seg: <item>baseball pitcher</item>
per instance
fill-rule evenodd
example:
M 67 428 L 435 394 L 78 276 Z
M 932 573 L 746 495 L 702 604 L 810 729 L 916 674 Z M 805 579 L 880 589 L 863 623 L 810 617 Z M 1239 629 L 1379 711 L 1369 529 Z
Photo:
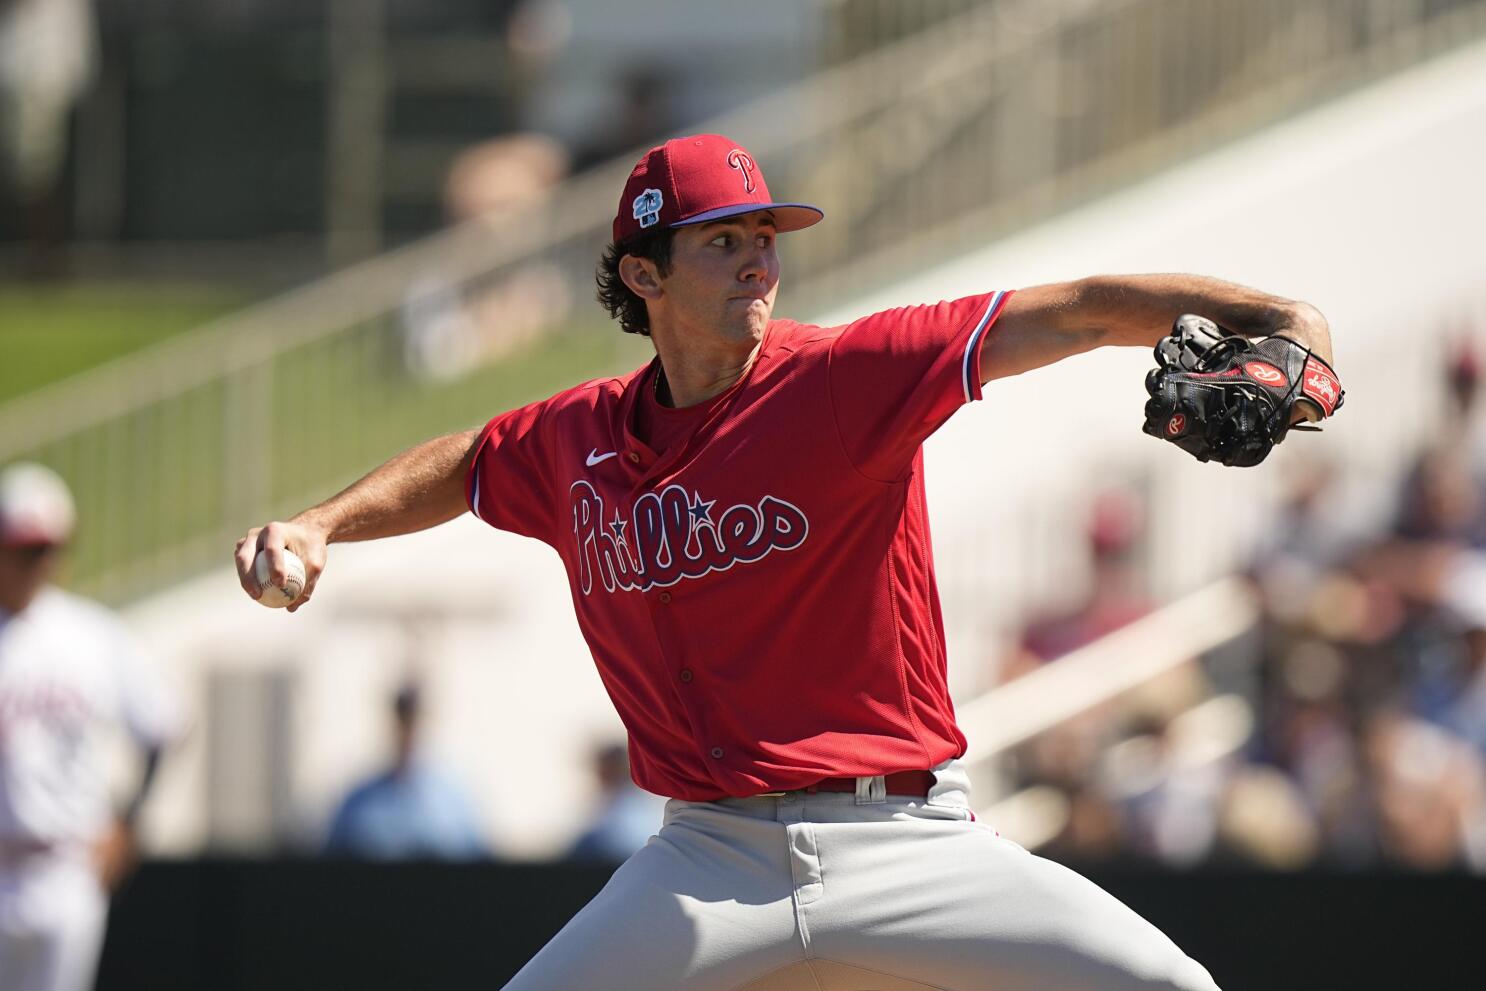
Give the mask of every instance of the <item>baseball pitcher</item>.
M 698 134 L 653 148 L 626 182 L 598 274 L 599 298 L 625 331 L 649 336 L 657 357 L 632 373 L 589 382 L 403 453 L 338 495 L 290 520 L 247 531 L 235 558 L 245 592 L 256 597 L 255 554 L 266 552 L 277 584 L 286 549 L 305 559 L 308 583 L 296 609 L 311 599 L 332 543 L 411 532 L 471 511 L 487 524 L 545 541 L 562 557 L 578 622 L 628 734 L 632 773 L 639 786 L 669 798 L 662 829 L 507 987 L 521 991 L 583 988 L 848 991 L 1216 988 L 1210 975 L 1153 926 L 1088 881 L 1009 842 L 972 814 L 961 757 L 966 747 L 951 704 L 925 494 L 922 442 L 989 383 L 1104 345 L 1159 346 L 1145 427 L 1201 458 L 1255 464 L 1296 421 L 1326 416 L 1339 400 L 1326 321 L 1313 307 L 1213 279 L 1182 275 L 1098 277 L 882 312 L 833 328 L 773 317 L 781 276 L 776 239 L 821 221 L 817 207 L 773 200 L 755 158 L 728 137 Z

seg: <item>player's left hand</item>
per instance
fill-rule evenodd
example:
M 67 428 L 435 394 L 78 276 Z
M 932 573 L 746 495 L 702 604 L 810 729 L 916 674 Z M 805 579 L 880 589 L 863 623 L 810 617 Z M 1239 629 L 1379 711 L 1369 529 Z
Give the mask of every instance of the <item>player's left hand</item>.
M 1302 419 L 1321 419 L 1341 407 L 1345 394 L 1332 367 L 1309 347 L 1280 334 L 1255 341 L 1227 333 L 1204 317 L 1188 314 L 1177 318 L 1172 333 L 1156 344 L 1157 367 L 1147 374 L 1144 432 L 1175 444 L 1201 461 L 1216 460 L 1231 467 L 1259 465 L 1291 429 L 1317 429 L 1296 425 Z
M 114 891 L 126 876 L 131 872 L 137 861 L 137 847 L 134 830 L 121 819 L 116 819 L 105 833 L 95 841 L 92 851 L 93 865 L 103 891 Z

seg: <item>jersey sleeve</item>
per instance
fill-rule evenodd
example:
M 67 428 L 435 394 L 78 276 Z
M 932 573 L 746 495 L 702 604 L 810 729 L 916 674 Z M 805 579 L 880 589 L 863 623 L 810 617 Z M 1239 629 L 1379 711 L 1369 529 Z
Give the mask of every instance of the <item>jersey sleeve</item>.
M 981 398 L 980 350 L 1011 292 L 994 292 L 948 302 L 890 310 L 868 316 L 846 326 L 830 345 L 830 391 L 838 429 L 849 460 L 865 475 L 884 481 L 898 480 L 908 469 L 921 443 L 964 403 Z
M 476 442 L 476 450 L 466 482 L 466 501 L 474 515 L 491 526 L 552 543 L 558 501 L 554 498 L 550 483 L 548 426 L 549 404 L 544 401 L 498 415 L 486 425 Z

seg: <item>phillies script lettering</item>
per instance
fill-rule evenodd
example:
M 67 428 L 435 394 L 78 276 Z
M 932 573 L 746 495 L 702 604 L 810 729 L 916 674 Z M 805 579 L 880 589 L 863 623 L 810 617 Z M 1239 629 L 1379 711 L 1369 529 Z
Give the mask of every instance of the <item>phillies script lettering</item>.
M 591 593 L 595 574 L 607 590 L 645 590 L 730 569 L 736 564 L 756 562 L 774 550 L 787 551 L 799 547 L 808 536 L 808 520 L 798 507 L 772 496 L 763 496 L 756 505 L 736 504 L 713 516 L 714 502 L 675 484 L 636 499 L 629 518 L 607 513 L 604 501 L 589 482 L 580 479 L 569 489 L 582 593 Z

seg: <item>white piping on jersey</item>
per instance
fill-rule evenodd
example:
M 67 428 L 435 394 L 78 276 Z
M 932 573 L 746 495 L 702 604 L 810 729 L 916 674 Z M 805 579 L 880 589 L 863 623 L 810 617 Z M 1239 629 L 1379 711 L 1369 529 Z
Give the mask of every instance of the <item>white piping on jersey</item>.
M 477 472 L 474 482 L 473 492 L 471 502 L 472 511 L 477 518 L 485 522 L 479 508 L 480 502 L 480 487 L 478 474 Z
M 999 290 L 994 295 L 979 323 L 967 342 L 964 356 L 962 360 L 962 382 L 966 403 L 973 400 L 971 360 L 975 354 L 978 342 L 984 334 L 997 310 L 1007 293 Z

